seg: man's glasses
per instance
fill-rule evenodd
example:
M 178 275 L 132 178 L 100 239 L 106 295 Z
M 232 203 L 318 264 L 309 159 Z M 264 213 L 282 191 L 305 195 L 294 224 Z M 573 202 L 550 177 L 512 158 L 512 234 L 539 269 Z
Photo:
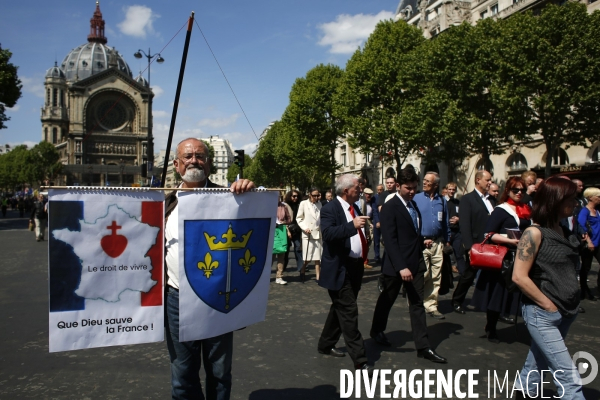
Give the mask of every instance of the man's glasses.
M 513 188 L 509 190 L 514 194 L 516 194 L 520 192 L 521 193 L 525 193 L 526 191 L 526 189 L 524 188 Z
M 179 158 L 186 163 L 187 163 L 191 162 L 193 158 L 204 163 L 207 162 L 207 156 L 204 154 L 199 153 L 195 153 L 191 154 L 190 153 L 186 154 L 182 154 Z
M 311 194 L 311 197 L 320 197 L 321 195 L 320 194 L 314 195 Z
M 291 198 L 296 198 L 299 196 L 295 195 L 292 195 Z

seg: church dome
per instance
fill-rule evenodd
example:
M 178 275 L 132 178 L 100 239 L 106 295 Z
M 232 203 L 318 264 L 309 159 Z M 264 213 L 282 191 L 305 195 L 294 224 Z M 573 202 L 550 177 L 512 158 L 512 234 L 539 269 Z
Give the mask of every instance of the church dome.
M 55 61 L 55 65 L 51 68 L 47 70 L 45 77 L 48 78 L 58 78 L 65 79 L 65 75 L 63 71 L 58 67 L 56 62 Z
M 61 64 L 60 68 L 64 73 L 67 80 L 72 82 L 87 78 L 93 75 L 112 67 L 117 68 L 128 76 L 132 77 L 131 71 L 128 65 L 116 49 L 106 45 L 107 40 L 104 34 L 105 25 L 99 5 L 98 0 L 96 3 L 96 9 L 90 21 L 90 33 L 88 36 L 88 42 L 72 50 L 65 58 Z
M 149 87 L 148 81 L 141 75 L 141 71 L 140 73 L 135 79 L 136 82 L 145 87 Z
M 102 43 L 93 42 L 89 42 L 74 49 L 66 56 L 61 65 L 61 69 L 63 70 L 68 81 L 76 81 L 87 78 L 91 76 L 107 69 L 112 66 L 111 63 L 114 59 L 115 67 L 130 77 L 132 76 L 131 70 L 120 53 L 115 49 Z

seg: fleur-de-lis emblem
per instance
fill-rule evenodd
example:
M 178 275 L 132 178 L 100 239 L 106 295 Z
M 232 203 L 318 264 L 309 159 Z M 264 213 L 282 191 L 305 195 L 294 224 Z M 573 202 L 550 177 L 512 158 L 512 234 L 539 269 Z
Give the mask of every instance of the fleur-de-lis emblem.
M 204 274 L 208 280 L 212 274 L 214 269 L 218 268 L 219 264 L 217 261 L 213 261 L 210 253 L 207 253 L 203 263 L 202 261 L 198 262 L 198 268 L 202 270 L 204 270 Z
M 245 253 L 245 254 L 244 258 L 240 259 L 239 260 L 239 265 L 243 267 L 246 274 L 250 271 L 250 267 L 256 262 L 256 257 L 251 255 L 250 251 L 248 248 Z

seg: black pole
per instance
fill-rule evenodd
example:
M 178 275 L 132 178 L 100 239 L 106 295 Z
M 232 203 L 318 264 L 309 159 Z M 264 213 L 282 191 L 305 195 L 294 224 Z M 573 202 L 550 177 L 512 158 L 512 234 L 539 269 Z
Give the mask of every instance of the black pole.
M 170 152 L 175 125 L 180 95 L 184 74 L 192 28 L 194 17 L 194 12 L 192 12 L 188 22 L 187 30 L 182 59 L 174 103 L 173 110 L 168 139 L 166 152 L 165 156 L 161 182 L 161 187 L 165 187 L 166 176 L 169 166 L 169 162 Z

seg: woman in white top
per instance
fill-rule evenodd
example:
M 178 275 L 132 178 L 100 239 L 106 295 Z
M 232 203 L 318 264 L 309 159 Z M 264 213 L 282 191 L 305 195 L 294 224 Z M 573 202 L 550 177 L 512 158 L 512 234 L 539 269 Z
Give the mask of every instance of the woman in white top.
M 320 263 L 322 251 L 322 240 L 320 230 L 320 211 L 322 206 L 319 201 L 320 193 L 318 189 L 314 188 L 310 190 L 309 199 L 305 200 L 300 203 L 297 215 L 296 220 L 302 231 L 302 254 L 304 262 L 300 274 L 301 280 L 304 284 L 306 267 L 311 260 L 315 263 L 316 279 L 318 283 L 320 275 Z

